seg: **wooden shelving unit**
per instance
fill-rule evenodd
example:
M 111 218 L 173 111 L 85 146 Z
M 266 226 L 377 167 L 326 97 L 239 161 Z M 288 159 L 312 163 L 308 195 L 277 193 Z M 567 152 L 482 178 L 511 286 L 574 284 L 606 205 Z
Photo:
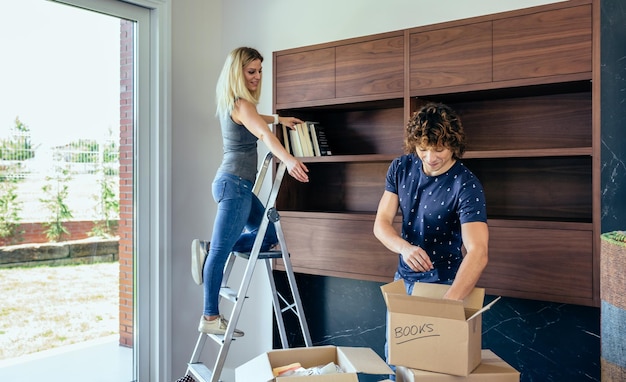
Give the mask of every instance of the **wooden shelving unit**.
M 277 202 L 295 269 L 299 272 L 386 282 L 393 278 L 398 256 L 389 252 L 372 236 L 373 222 L 378 202 L 384 190 L 384 178 L 391 160 L 402 153 L 403 130 L 408 117 L 426 101 L 446 102 L 461 115 L 468 138 L 468 149 L 462 161 L 478 176 L 485 188 L 490 229 L 490 262 L 479 283 L 491 293 L 508 296 L 598 306 L 599 227 L 598 214 L 598 146 L 593 106 L 596 95 L 592 93 L 593 27 L 599 16 L 592 13 L 592 0 L 573 0 L 559 3 L 346 40 L 274 52 L 274 111 L 320 122 L 325 127 L 334 156 L 303 158 L 310 170 L 311 183 L 301 184 L 286 177 Z

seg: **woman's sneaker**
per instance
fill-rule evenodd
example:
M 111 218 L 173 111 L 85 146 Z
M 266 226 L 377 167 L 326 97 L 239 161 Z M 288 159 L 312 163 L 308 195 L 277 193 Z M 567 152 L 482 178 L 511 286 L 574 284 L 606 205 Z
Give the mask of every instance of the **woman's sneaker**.
M 207 334 L 224 335 L 228 325 L 228 321 L 224 318 L 220 316 L 214 320 L 206 320 L 202 315 L 200 322 L 198 330 L 203 333 Z M 233 337 L 240 337 L 244 336 L 244 332 L 238 329 L 234 329 Z
M 199 285 L 203 285 L 203 271 L 204 263 L 206 259 L 208 253 L 210 242 L 197 239 L 193 239 L 191 246 L 191 271 L 194 282 Z

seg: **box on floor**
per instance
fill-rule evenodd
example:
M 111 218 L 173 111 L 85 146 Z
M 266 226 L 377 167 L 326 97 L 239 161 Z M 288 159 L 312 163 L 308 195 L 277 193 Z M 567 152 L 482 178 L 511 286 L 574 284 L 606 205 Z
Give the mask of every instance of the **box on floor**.
M 400 366 L 396 368 L 396 382 L 461 382 L 465 381 L 470 382 L 520 382 L 520 373 L 490 350 L 484 349 L 482 352 L 482 360 L 478 367 L 467 377 L 457 376 L 420 370 Z
M 339 347 L 329 346 L 308 347 L 273 350 L 262 354 L 236 368 L 235 373 L 236 381 L 255 382 L 324 381 L 349 382 L 358 382 L 358 373 L 386 376 L 394 373 L 390 368 L 372 349 L 363 347 Z M 343 369 L 344 373 L 308 376 L 275 377 L 272 369 L 300 362 L 303 368 L 308 368 L 325 365 L 332 361 Z
M 389 363 L 393 365 L 467 377 L 481 362 L 481 349 L 482 313 L 491 307 L 497 300 L 483 307 L 485 293 L 483 288 L 476 288 L 462 301 L 442 299 L 450 285 L 423 283 L 415 283 L 412 294 L 407 296 L 403 279 L 381 286 L 389 315 L 387 332 L 388 340 Z

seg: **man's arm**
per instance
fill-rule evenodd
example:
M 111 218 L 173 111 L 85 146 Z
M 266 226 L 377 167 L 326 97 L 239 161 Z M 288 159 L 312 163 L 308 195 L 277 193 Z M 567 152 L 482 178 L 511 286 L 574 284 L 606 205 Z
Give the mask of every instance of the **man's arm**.
M 392 252 L 401 254 L 406 264 L 412 269 L 417 272 L 423 272 L 434 269 L 432 263 L 427 253 L 419 246 L 415 246 L 404 240 L 393 226 L 393 221 L 397 213 L 399 205 L 398 195 L 389 191 L 385 191 L 380 200 L 374 224 L 374 235 L 382 244 Z
M 488 242 L 489 236 L 487 223 L 482 222 L 471 222 L 462 224 L 461 231 L 463 242 L 466 249 L 466 253 L 452 285 L 444 297 L 448 299 L 463 300 L 472 291 L 480 277 L 488 262 Z

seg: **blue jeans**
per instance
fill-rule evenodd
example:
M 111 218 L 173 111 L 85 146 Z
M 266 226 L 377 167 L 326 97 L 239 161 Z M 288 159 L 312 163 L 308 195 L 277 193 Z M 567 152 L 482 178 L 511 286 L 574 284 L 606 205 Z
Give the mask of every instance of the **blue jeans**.
M 204 290 L 204 315 L 219 315 L 219 293 L 222 283 L 224 267 L 231 252 L 249 252 L 252 248 L 265 212 L 265 208 L 259 199 L 252 191 L 253 183 L 249 181 L 233 175 L 224 173 L 218 173 L 212 184 L 213 198 L 218 204 L 209 251 L 203 268 Z M 275 230 L 274 224 L 270 222 L 260 251 L 266 251 L 278 242 Z

